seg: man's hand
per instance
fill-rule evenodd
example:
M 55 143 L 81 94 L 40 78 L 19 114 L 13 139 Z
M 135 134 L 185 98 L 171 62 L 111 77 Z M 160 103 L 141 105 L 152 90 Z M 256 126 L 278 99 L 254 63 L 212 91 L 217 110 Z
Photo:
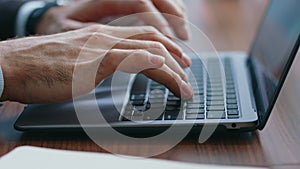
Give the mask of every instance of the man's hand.
M 187 40 L 189 35 L 186 21 L 185 7 L 182 0 L 80 0 L 61 7 L 54 7 L 47 11 L 38 24 L 36 30 L 36 34 L 52 34 L 82 28 L 95 23 L 104 18 L 114 16 L 123 16 L 138 13 L 148 13 L 146 14 L 138 14 L 144 22 L 148 25 L 154 26 L 156 28 L 165 35 L 172 37 L 172 29 L 180 39 Z
M 188 59 L 183 55 L 179 47 L 152 27 L 144 27 L 122 28 L 99 25 L 94 25 L 86 28 L 59 34 L 45 36 L 24 38 L 0 42 L 0 61 L 4 76 L 5 86 L 1 100 L 7 100 L 16 101 L 24 103 L 45 103 L 63 101 L 68 100 L 74 97 L 72 93 L 72 81 L 76 81 L 82 83 L 81 89 L 75 93 L 78 95 L 84 94 L 90 91 L 102 81 L 117 70 L 130 73 L 142 72 L 149 77 L 165 85 L 178 96 L 188 98 L 193 95 L 192 88 L 187 82 L 187 78 L 181 67 L 176 60 L 184 66 Z M 81 76 L 74 76 L 74 71 L 75 67 L 85 73 Z M 90 77 L 96 67 L 96 77 Z M 88 79 L 93 79 L 90 81 L 85 81 Z

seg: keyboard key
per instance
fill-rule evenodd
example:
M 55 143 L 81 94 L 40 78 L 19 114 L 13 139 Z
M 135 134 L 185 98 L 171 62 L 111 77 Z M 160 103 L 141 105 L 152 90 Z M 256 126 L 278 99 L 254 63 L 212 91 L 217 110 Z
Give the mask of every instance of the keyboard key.
M 189 100 L 204 100 L 204 95 L 200 95 L 194 94 L 193 98 Z
M 154 95 L 151 94 L 149 97 L 149 99 L 160 99 L 165 98 L 165 95 L 164 94 L 160 94 Z
M 131 116 L 122 116 L 122 119 L 120 120 L 125 121 L 131 121 Z
M 175 96 L 170 96 L 170 98 L 169 96 L 167 100 L 170 101 L 180 101 L 181 99 Z
M 145 111 L 146 110 L 146 106 L 142 105 L 144 106 L 134 106 L 134 110 L 137 111 Z
M 157 98 L 159 99 L 155 98 L 157 99 L 149 99 L 149 101 L 151 104 L 155 104 L 164 103 L 164 99 L 162 98 Z
M 167 106 L 180 106 L 181 104 L 181 102 L 179 101 L 167 101 Z
M 186 112 L 188 114 L 204 114 L 205 113 L 204 109 L 187 109 Z
M 239 117 L 239 115 L 232 115 L 227 117 L 230 119 L 238 119 Z
M 226 88 L 229 88 L 234 89 L 234 81 L 227 80 L 226 83 Z
M 224 100 L 224 97 L 222 96 L 210 96 L 212 97 L 207 97 L 207 101 L 220 101 Z
M 209 92 L 208 91 L 207 96 L 223 96 L 223 92 Z
M 190 104 L 204 104 L 204 100 L 188 100 L 187 103 Z
M 144 111 L 143 118 L 145 120 L 162 120 L 163 115 L 164 113 L 164 109 L 151 109 L 149 110 L 145 112 Z
M 143 111 L 135 110 L 134 109 L 132 116 L 143 116 L 144 112 Z
M 207 106 L 211 106 L 220 105 L 224 106 L 224 101 L 209 101 L 208 103 L 207 101 Z
M 209 111 L 224 111 L 225 109 L 225 107 L 223 106 L 208 106 L 207 109 Z
M 221 79 L 215 79 L 217 80 L 210 81 L 207 85 L 207 87 L 216 88 L 222 88 L 223 86 L 222 85 L 222 81 L 219 80 Z
M 196 119 L 204 119 L 205 117 L 205 115 L 203 114 L 187 114 L 186 117 L 187 120 Z
M 151 90 L 150 95 L 155 95 L 153 96 L 161 94 L 164 95 L 165 91 L 165 86 L 163 89 L 159 89 Z
M 207 111 L 207 118 L 210 119 L 224 119 L 225 117 L 225 112 L 223 111 Z
M 227 90 L 231 89 L 234 90 L 235 88 L 234 84 L 230 83 L 231 84 L 226 84 L 226 88 Z
M 226 102 L 228 104 L 237 104 L 237 100 L 235 99 L 227 99 Z
M 150 108 L 155 109 L 159 109 L 157 108 L 162 109 L 164 110 L 166 106 L 165 105 L 162 101 L 161 103 L 153 103 L 151 104 L 150 102 Z
M 179 112 L 180 108 L 181 107 L 175 106 L 166 106 L 166 109 L 164 110 L 171 111 L 177 110 L 176 111 L 178 110 Z
M 150 114 L 144 114 L 143 119 L 143 120 L 147 121 L 148 119 L 149 121 L 152 120 L 150 121 L 157 120 L 162 120 L 163 116 L 163 114 L 157 117 L 152 115 L 149 113 Z
M 134 111 L 132 117 L 131 115 L 131 120 L 134 121 L 142 121 L 143 120 L 143 116 L 144 112 L 142 111 Z
M 227 109 L 238 109 L 238 105 L 234 104 L 227 104 Z
M 179 120 L 182 120 L 183 119 L 183 115 L 180 113 L 179 112 L 181 111 L 166 111 L 164 115 L 164 119 L 167 120 L 177 120 L 175 119 Z
M 143 116 L 132 116 L 131 119 L 131 121 L 143 121 Z
M 130 105 L 129 107 L 128 105 L 122 115 L 121 120 L 124 121 L 130 121 L 131 117 L 133 113 L 133 107 Z
M 131 99 L 131 101 L 138 100 L 145 100 L 145 94 L 135 94 L 131 95 L 130 101 Z
M 230 99 L 236 99 L 236 95 L 232 94 L 230 94 L 225 96 L 227 97 L 225 98 Z
M 222 92 L 223 94 L 223 88 L 207 88 L 207 92 L 209 93 L 214 92 Z
M 227 115 L 231 116 L 232 115 L 239 115 L 239 111 L 237 110 L 228 110 L 227 113 Z
M 145 105 L 144 104 L 145 101 L 143 100 L 133 100 L 132 102 L 131 100 L 131 104 L 135 106 Z
M 227 89 L 226 92 L 226 94 L 235 94 L 236 93 L 234 89 Z
M 204 91 L 202 90 L 194 90 L 194 95 L 203 95 L 204 93 Z
M 130 103 L 128 103 L 126 107 L 126 110 L 133 110 L 134 106 Z
M 187 109 L 204 109 L 204 105 L 202 104 L 188 104 L 187 107 Z
M 149 88 L 152 90 L 160 90 L 164 92 L 165 88 L 164 86 L 160 85 L 153 85 Z
M 133 110 L 125 110 L 123 114 L 123 116 L 131 116 L 133 114 Z

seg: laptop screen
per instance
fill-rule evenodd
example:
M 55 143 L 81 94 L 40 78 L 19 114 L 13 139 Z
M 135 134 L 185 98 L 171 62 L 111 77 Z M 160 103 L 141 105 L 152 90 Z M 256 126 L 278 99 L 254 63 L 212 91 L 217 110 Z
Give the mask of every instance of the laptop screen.
M 293 50 L 300 32 L 300 0 L 272 0 L 269 5 L 269 9 L 267 10 L 265 18 L 258 33 L 251 52 L 250 53 L 250 59 L 252 63 L 253 69 L 256 75 L 257 85 L 258 88 L 261 89 L 260 93 L 261 103 L 260 107 L 264 109 L 260 112 L 266 112 L 272 101 L 276 95 L 276 89 L 281 86 L 279 83 L 284 74 L 284 70 L 288 62 Z

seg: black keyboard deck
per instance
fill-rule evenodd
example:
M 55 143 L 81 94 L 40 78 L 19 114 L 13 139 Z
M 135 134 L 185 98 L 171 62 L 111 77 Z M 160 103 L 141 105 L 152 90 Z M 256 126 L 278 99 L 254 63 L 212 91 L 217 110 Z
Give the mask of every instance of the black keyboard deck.
M 207 71 L 204 65 L 200 60 L 193 60 L 193 64 L 190 69 L 193 73 L 193 78 L 190 74 L 190 82 L 194 89 L 194 95 L 192 99 L 187 100 L 183 100 L 175 96 L 164 86 L 147 78 L 143 74 L 138 74 L 133 85 L 130 95 L 129 101 L 125 109 L 120 117 L 120 121 L 131 121 L 164 120 L 193 120 L 216 119 L 236 119 L 240 117 L 239 107 L 236 88 L 236 83 L 232 71 L 231 60 L 226 58 L 227 59 L 222 60 L 222 65 L 218 59 L 207 59 Z

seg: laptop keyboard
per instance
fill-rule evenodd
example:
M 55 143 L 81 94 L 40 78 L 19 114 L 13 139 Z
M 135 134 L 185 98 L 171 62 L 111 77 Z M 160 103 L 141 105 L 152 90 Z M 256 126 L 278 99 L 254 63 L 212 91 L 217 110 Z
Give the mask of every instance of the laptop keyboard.
M 235 80 L 232 72 L 231 61 L 229 58 L 222 60 L 224 71 L 218 59 L 212 59 L 207 59 L 207 71 L 200 60 L 193 60 L 193 65 L 191 66 L 191 70 L 194 76 L 190 82 L 194 89 L 194 95 L 192 99 L 184 100 L 177 97 L 164 86 L 147 78 L 143 74 L 138 74 L 133 85 L 128 104 L 125 108 L 120 117 L 120 121 L 132 121 L 167 120 L 193 120 L 216 119 L 236 119 L 240 117 L 238 101 Z

